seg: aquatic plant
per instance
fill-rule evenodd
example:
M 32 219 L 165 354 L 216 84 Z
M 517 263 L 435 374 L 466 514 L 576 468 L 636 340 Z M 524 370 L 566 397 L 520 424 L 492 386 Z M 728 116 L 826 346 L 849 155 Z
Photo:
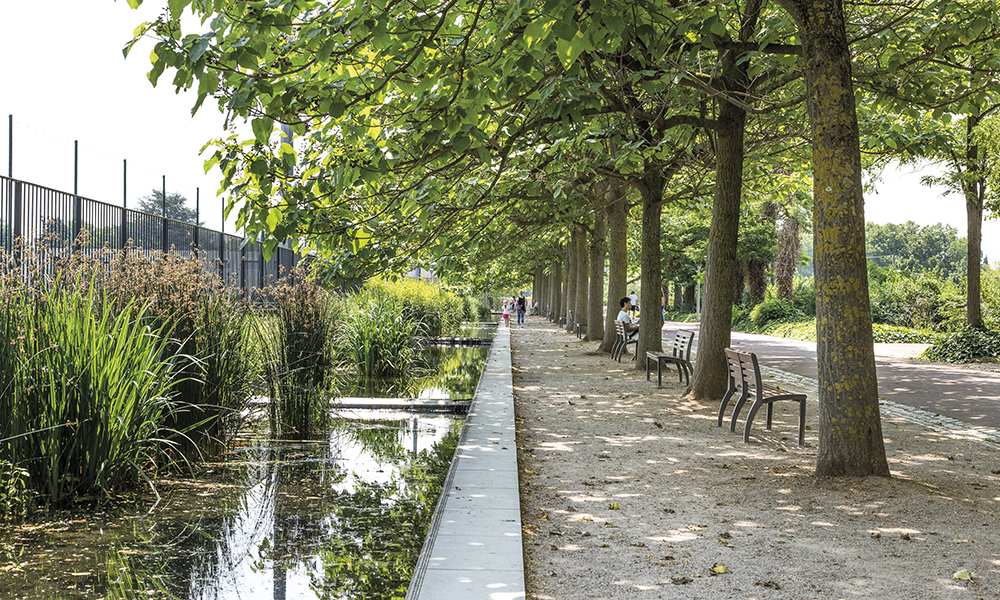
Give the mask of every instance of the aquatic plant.
M 253 315 L 253 329 L 261 356 L 262 381 L 265 392 L 269 399 L 269 412 L 272 429 L 275 435 L 297 439 L 307 439 L 315 428 L 322 424 L 327 412 L 326 383 L 330 368 L 330 352 L 328 345 L 335 304 L 324 290 L 301 271 L 295 271 L 267 290 L 268 306 Z
M 353 297 L 353 305 L 344 320 L 338 323 L 334 333 L 335 345 L 342 360 L 353 369 L 359 378 L 386 377 L 398 377 L 405 374 L 412 364 L 415 353 L 414 336 L 423 332 L 423 326 L 405 311 L 403 305 L 397 298 L 366 290 Z
M 123 485 L 132 485 L 145 476 L 146 469 L 160 461 L 165 447 L 160 426 L 174 385 L 173 363 L 166 358 L 168 329 L 152 327 L 144 315 L 145 305 L 134 301 L 115 307 L 107 295 L 100 294 L 93 279 L 65 281 L 57 276 L 46 288 L 4 287 L 0 320 L 8 341 L 2 357 L 5 391 L 0 397 L 0 459 L 25 469 L 29 486 L 49 503 L 65 502 L 76 494 L 107 493 Z

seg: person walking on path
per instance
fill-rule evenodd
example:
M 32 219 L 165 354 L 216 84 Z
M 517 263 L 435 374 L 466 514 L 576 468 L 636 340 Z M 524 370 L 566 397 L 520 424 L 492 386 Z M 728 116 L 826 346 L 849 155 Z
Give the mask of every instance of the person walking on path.
M 518 326 L 523 327 L 527 305 L 526 299 L 523 291 L 521 291 L 515 302 L 516 312 L 517 312 Z
M 505 298 L 503 302 L 502 311 L 502 317 L 505 327 L 510 328 L 510 301 Z
M 635 292 L 631 290 L 629 297 L 630 302 L 631 306 L 630 311 L 634 317 L 634 315 L 638 308 L 638 298 Z

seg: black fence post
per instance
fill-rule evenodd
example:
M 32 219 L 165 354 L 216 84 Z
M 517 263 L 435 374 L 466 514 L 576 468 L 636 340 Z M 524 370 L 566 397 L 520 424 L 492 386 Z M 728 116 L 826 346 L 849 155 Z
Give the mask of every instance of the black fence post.
M 200 225 L 199 221 L 200 215 L 200 188 L 196 187 L 196 216 L 194 225 L 193 236 L 194 248 L 197 252 L 199 244 L 199 233 Z
M 246 284 L 247 279 L 246 274 L 247 267 L 246 260 L 246 240 L 244 239 L 240 249 L 240 286 L 244 299 L 250 300 Z
M 168 223 L 166 213 L 166 195 L 165 174 L 162 178 L 162 250 L 165 255 L 168 251 Z
M 120 245 L 122 249 L 126 248 L 129 239 L 128 222 L 127 195 L 127 159 L 123 159 L 123 198 L 120 229 Z
M 219 275 L 222 280 L 224 284 L 226 284 L 225 277 L 224 268 L 225 252 L 224 254 L 225 244 L 224 233 L 219 232 L 218 238 L 219 244 L 218 243 L 219 249 L 219 257 L 218 261 Z
M 22 182 L 18 181 L 14 181 L 14 188 L 13 223 L 13 235 L 15 240 L 23 236 L 22 222 L 23 208 L 23 195 Z

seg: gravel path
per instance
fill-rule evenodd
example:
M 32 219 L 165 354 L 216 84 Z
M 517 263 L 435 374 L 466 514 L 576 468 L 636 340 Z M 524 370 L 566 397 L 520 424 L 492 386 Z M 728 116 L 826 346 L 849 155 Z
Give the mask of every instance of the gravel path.
M 883 405 L 883 429 L 893 478 L 818 479 L 813 475 L 816 455 L 816 396 L 810 394 L 805 447 L 795 445 L 795 403 L 776 407 L 773 431 L 764 431 L 762 414 L 745 445 L 741 434 L 714 426 L 718 406 L 682 399 L 683 388 L 668 376 L 661 390 L 626 358 L 620 364 L 595 351 L 597 343 L 581 341 L 536 316 L 512 335 L 512 358 L 518 425 L 522 513 L 528 598 L 551 600 L 652 598 L 731 599 L 877 598 L 881 600 L 948 599 L 1000 599 L 1000 464 L 992 435 L 890 403 Z

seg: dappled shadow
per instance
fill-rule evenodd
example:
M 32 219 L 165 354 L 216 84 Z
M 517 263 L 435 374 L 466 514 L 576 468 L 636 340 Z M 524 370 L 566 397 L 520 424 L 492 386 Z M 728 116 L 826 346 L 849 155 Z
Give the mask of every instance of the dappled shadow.
M 772 431 L 765 430 L 763 410 L 754 421 L 750 443 L 742 443 L 743 413 L 734 432 L 715 425 L 718 405 L 682 399 L 683 387 L 665 377 L 662 390 L 628 365 L 591 352 L 597 342 L 584 343 L 553 327 L 537 324 L 514 333 L 514 381 L 522 462 L 522 502 L 530 598 L 611 597 L 760 598 L 783 597 L 880 597 L 884 600 L 968 594 L 971 599 L 1000 588 L 1000 538 L 996 526 L 1000 503 L 1000 469 L 993 449 L 895 419 L 883 418 L 892 478 L 821 479 L 814 477 L 817 447 L 815 398 L 808 404 L 806 446 L 797 446 L 797 405 L 776 405 Z M 974 573 L 971 582 L 951 578 L 961 568 Z

